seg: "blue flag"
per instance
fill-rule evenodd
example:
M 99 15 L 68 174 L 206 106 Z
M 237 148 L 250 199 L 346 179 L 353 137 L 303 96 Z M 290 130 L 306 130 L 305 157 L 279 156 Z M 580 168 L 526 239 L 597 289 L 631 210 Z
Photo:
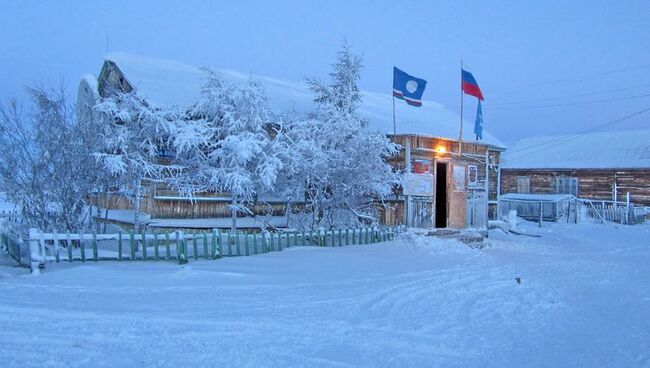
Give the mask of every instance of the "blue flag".
M 395 67 L 394 66 L 393 96 L 406 101 L 409 105 L 418 107 L 422 105 L 422 95 L 426 86 L 426 81 L 422 79 L 414 77 Z
M 476 135 L 476 139 L 482 139 L 483 121 L 482 109 L 481 105 L 481 101 L 479 99 L 478 103 L 477 112 L 475 123 L 474 132 Z

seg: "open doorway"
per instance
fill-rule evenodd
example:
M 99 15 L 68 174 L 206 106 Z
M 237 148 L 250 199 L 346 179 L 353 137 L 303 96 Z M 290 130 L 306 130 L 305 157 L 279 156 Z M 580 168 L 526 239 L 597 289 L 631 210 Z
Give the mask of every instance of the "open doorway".
M 436 179 L 435 202 L 435 228 L 443 228 L 447 227 L 447 176 L 448 164 L 444 162 L 436 162 Z

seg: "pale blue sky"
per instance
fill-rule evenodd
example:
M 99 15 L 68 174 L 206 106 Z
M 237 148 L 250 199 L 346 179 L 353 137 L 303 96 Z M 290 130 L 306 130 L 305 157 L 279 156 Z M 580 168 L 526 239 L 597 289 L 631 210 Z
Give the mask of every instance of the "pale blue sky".
M 483 90 L 485 127 L 507 143 L 531 135 L 574 133 L 650 107 L 650 1 L 541 1 L 534 2 L 508 1 L 424 1 L 418 2 L 374 1 L 115 1 L 2 1 L 0 15 L 0 98 L 20 94 L 23 85 L 36 82 L 64 80 L 73 94 L 80 76 L 89 72 L 97 74 L 106 50 L 106 34 L 109 39 L 109 51 L 121 51 L 290 79 L 325 75 L 344 37 L 366 59 L 361 86 L 367 90 L 391 93 L 393 65 L 429 81 L 424 98 L 439 101 L 455 111 L 459 109 L 459 65 L 461 56 Z M 611 130 L 650 127 L 650 112 L 607 128 Z M 468 97 L 465 112 L 472 120 L 475 113 L 475 100 Z

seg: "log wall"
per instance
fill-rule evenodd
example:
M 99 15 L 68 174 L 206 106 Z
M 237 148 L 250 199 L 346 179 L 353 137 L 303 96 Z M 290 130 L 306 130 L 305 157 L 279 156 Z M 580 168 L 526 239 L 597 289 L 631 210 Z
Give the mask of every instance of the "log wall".
M 557 170 L 503 169 L 501 173 L 501 193 L 517 193 L 517 176 L 530 176 L 530 193 L 550 194 L 555 193 L 555 178 L 561 176 L 578 177 L 578 197 L 583 198 L 605 200 L 613 200 L 614 194 L 614 183 L 616 183 L 618 201 L 625 201 L 626 192 L 630 193 L 631 203 L 650 206 L 650 168 L 646 169 L 597 169 Z

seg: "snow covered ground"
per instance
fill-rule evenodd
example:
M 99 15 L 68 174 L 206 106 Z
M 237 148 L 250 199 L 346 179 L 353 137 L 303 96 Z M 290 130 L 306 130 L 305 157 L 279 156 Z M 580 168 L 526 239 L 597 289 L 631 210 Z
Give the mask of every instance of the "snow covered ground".
M 542 238 L 506 235 L 497 230 L 490 232 L 489 248 L 473 249 L 454 241 L 407 235 L 391 243 L 337 248 L 294 248 L 258 256 L 191 262 L 184 267 L 171 263 L 113 263 L 58 265 L 48 267 L 40 277 L 20 274 L 0 261 L 0 367 L 120 367 L 124 366 L 337 367 L 650 367 L 650 225 L 622 226 L 547 224 L 539 230 L 533 224 L 523 229 L 542 233 Z

